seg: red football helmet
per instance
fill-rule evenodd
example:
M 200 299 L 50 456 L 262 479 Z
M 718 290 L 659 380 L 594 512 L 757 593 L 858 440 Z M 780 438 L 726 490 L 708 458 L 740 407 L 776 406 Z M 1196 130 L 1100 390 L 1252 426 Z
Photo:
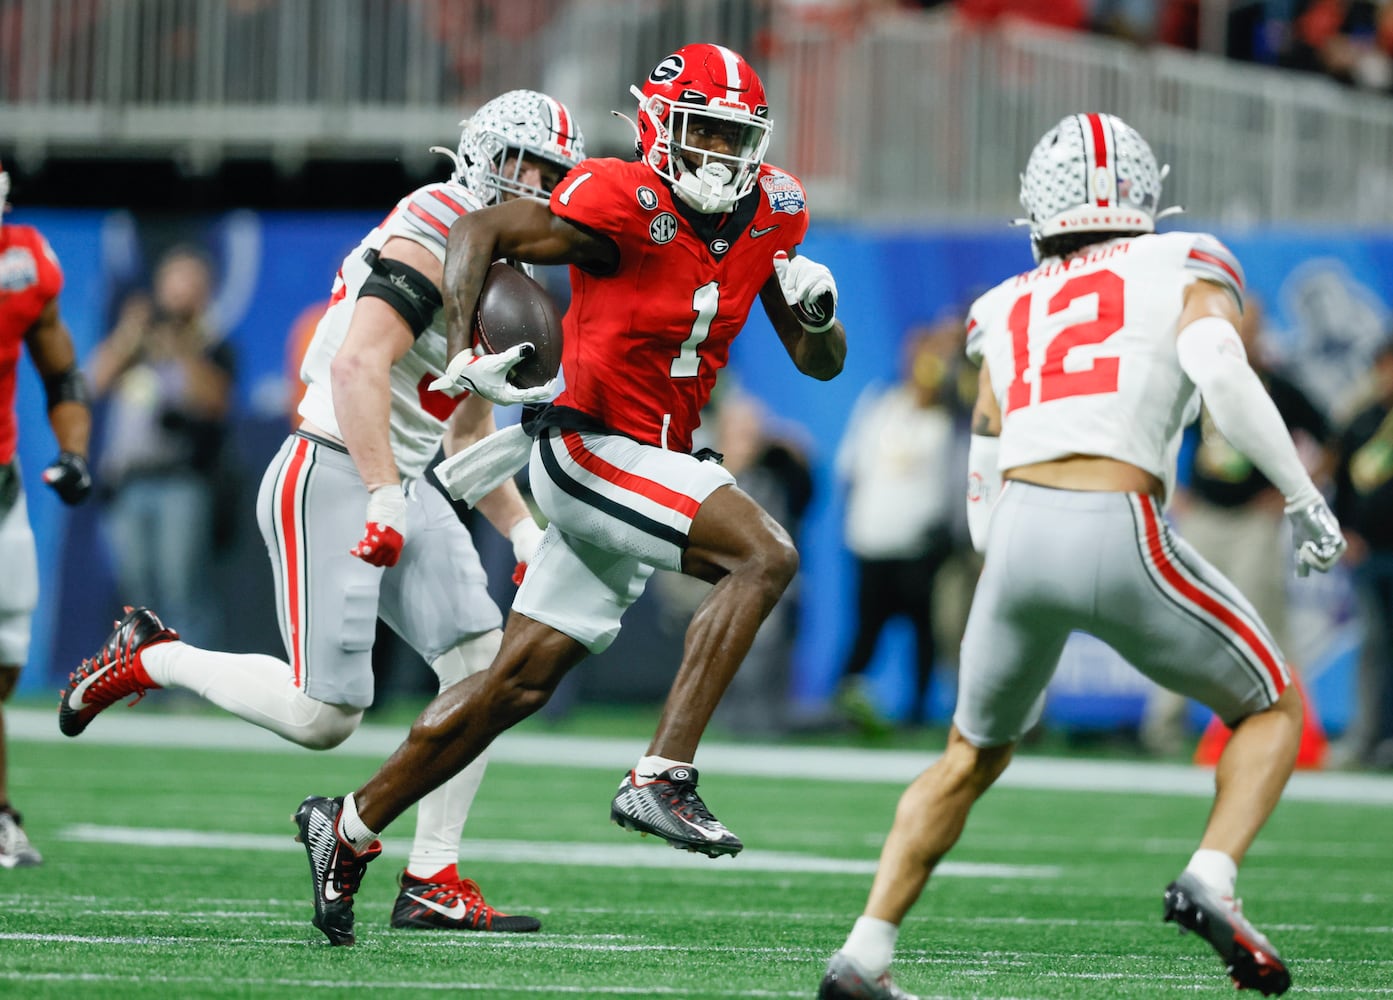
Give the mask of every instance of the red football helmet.
M 638 101 L 638 153 L 653 170 L 672 183 L 674 192 L 695 210 L 705 213 L 725 213 L 753 189 L 769 142 L 771 126 L 764 88 L 758 76 L 743 57 L 722 45 L 701 43 L 684 46 L 661 60 L 648 76 L 642 88 L 629 88 Z

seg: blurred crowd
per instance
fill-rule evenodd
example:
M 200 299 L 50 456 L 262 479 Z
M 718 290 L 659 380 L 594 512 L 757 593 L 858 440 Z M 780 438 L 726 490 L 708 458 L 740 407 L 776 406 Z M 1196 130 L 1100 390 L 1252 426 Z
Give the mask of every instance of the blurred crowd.
M 1010 18 L 1062 29 L 1092 32 L 1146 45 L 1162 45 L 1207 52 L 1246 62 L 1322 74 L 1345 84 L 1372 91 L 1388 92 L 1393 85 L 1393 4 L 1383 0 L 1240 0 L 1216 5 L 1197 0 L 902 0 L 898 6 L 922 9 L 951 7 L 969 22 L 985 27 Z

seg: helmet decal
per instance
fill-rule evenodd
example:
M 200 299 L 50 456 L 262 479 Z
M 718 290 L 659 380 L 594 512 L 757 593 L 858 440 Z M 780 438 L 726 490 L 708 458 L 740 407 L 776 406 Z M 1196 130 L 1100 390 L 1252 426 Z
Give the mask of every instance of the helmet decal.
M 452 158 L 457 166 L 452 179 L 471 190 L 487 204 L 501 202 L 505 194 L 546 198 L 549 190 L 522 181 L 523 157 L 555 166 L 563 175 L 585 158 L 583 135 L 566 105 L 543 93 L 527 90 L 515 90 L 500 95 L 487 102 L 461 124 L 463 128 L 457 153 L 435 147 Z
M 657 84 L 666 83 L 680 76 L 685 66 L 682 55 L 676 53 L 666 57 L 653 69 L 648 78 L 649 82 Z
M 1105 233 L 1154 232 L 1156 219 L 1164 213 L 1158 211 L 1166 168 L 1160 168 L 1148 144 L 1135 130 L 1114 115 L 1090 113 L 1067 116 L 1039 140 L 1021 177 L 1021 202 L 1027 213 L 1033 247 L 1039 259 L 1039 241 L 1065 233 Z

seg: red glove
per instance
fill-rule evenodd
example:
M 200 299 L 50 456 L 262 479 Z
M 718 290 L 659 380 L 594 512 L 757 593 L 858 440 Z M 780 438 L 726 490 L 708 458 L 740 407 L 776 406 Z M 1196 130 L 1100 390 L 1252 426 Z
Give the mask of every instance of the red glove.
M 364 536 L 354 548 L 350 550 L 350 554 L 374 566 L 390 567 L 396 564 L 404 546 L 404 527 L 406 511 L 406 500 L 400 483 L 379 487 L 371 492 L 367 506 Z

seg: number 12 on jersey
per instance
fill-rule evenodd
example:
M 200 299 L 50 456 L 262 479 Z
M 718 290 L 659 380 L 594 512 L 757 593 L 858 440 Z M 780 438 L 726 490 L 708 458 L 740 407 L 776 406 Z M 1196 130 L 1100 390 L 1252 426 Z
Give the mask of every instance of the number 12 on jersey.
M 1047 301 L 1046 318 L 1055 316 L 1070 308 L 1076 300 L 1096 295 L 1096 310 L 1094 318 L 1070 324 L 1057 331 L 1045 346 L 1042 358 L 1033 367 L 1031 363 L 1031 316 L 1035 292 L 1029 292 L 1017 299 L 1008 316 L 1008 328 L 1012 338 L 1014 375 L 1007 394 L 1006 413 L 1030 405 L 1073 396 L 1117 392 L 1119 361 L 1117 357 L 1094 357 L 1086 368 L 1066 370 L 1065 361 L 1075 347 L 1100 344 L 1124 326 L 1124 281 L 1116 272 L 1103 270 L 1071 278 Z M 1039 386 L 1038 398 L 1032 399 L 1034 386 Z

